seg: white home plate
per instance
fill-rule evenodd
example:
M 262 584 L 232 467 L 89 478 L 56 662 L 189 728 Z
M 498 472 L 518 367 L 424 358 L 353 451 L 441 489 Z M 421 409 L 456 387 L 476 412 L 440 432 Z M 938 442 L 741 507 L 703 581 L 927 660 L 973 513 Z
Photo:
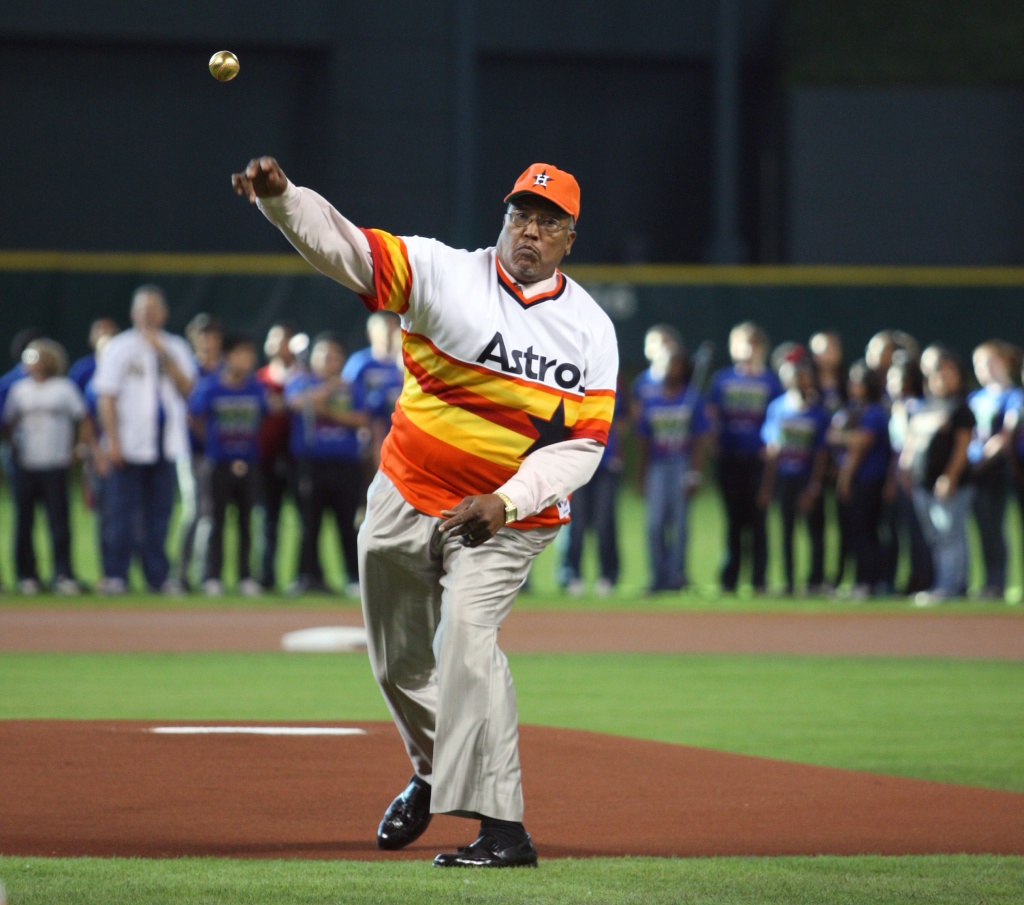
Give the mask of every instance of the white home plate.
M 286 633 L 282 636 L 281 645 L 283 650 L 293 652 L 320 652 L 349 651 L 365 649 L 367 644 L 367 634 L 365 628 L 358 626 L 329 626 L 303 629 Z
M 280 736 L 342 736 L 365 735 L 365 731 L 359 728 L 335 727 L 248 726 L 164 726 L 151 728 L 149 731 L 155 734 L 184 735 L 205 734 L 242 734 Z

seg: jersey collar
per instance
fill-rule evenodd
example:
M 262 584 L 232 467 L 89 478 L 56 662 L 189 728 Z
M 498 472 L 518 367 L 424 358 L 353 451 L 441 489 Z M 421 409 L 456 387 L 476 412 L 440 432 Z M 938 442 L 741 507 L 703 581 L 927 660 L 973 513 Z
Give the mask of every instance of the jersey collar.
M 558 297 L 566 290 L 566 278 L 559 269 L 552 276 L 544 280 L 529 284 L 519 284 L 506 272 L 497 256 L 495 256 L 496 267 L 499 285 L 508 294 L 524 309 Z

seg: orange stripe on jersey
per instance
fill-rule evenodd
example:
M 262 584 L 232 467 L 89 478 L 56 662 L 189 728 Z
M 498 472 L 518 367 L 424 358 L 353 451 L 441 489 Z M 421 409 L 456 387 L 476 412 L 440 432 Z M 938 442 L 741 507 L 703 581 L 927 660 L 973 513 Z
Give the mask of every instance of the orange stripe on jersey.
M 531 424 L 524 412 L 503 408 L 498 408 L 486 397 L 462 387 L 448 385 L 438 378 L 427 373 L 420 364 L 410 357 L 406 361 L 407 372 L 415 378 L 420 388 L 425 394 L 436 397 L 450 406 L 455 406 L 485 419 L 496 425 L 526 436 L 531 429 Z
M 426 432 L 443 438 L 451 444 L 512 468 L 518 468 L 522 457 L 538 447 L 569 438 L 583 401 L 579 396 L 547 391 L 542 387 L 519 381 L 512 383 L 510 376 L 498 371 L 460 363 L 440 354 L 433 354 L 433 347 L 419 337 L 406 334 L 405 350 L 406 376 L 401 401 L 406 416 Z
M 578 421 L 571 431 L 571 439 L 592 439 L 606 446 L 610 427 L 608 423 L 602 420 L 593 419 L 586 421 Z
M 399 402 L 405 417 L 427 434 L 442 439 L 451 446 L 513 471 L 519 468 L 522 458 L 535 448 L 541 440 L 541 429 L 545 430 L 545 443 L 566 439 L 570 433 L 564 428 L 565 407 L 561 402 L 548 411 L 532 416 L 531 429 L 525 432 L 517 422 L 510 428 L 491 413 L 448 404 L 444 400 L 421 391 L 414 375 L 407 374 L 406 384 Z M 465 487 L 466 495 L 477 492 L 460 472 L 459 462 L 453 460 L 445 467 L 453 486 Z M 413 461 L 413 467 L 423 467 L 419 461 Z M 410 392 L 410 383 L 416 388 Z
M 374 284 L 375 296 L 359 296 L 370 311 L 389 310 L 402 315 L 407 310 L 412 286 L 412 272 L 406 247 L 402 239 L 380 230 L 372 229 L 361 229 L 369 243 L 373 262 Z
M 442 510 L 453 508 L 466 496 L 475 494 L 479 488 L 498 488 L 516 472 L 518 466 L 504 467 L 422 430 L 409 419 L 400 402 L 394 411 L 392 429 L 385 438 L 381 453 L 381 470 L 390 478 L 404 498 L 423 513 L 439 517 Z M 568 520 L 560 518 L 556 507 L 552 506 L 513 525 L 520 528 L 530 528 L 560 524 Z
M 447 355 L 425 337 L 406 332 L 403 343 L 404 361 L 408 370 L 416 374 L 421 389 L 450 403 L 480 409 L 480 415 L 510 416 L 527 430 L 531 430 L 529 415 L 547 417 L 563 400 L 567 414 L 567 423 L 572 424 L 583 400 L 580 395 L 556 389 L 473 363 L 464 362 Z
M 572 428 L 571 435 L 574 439 L 581 438 L 589 438 L 597 440 L 602 443 L 606 443 L 614 412 L 615 400 L 615 391 L 603 390 L 594 390 L 586 393 L 577 418 Z

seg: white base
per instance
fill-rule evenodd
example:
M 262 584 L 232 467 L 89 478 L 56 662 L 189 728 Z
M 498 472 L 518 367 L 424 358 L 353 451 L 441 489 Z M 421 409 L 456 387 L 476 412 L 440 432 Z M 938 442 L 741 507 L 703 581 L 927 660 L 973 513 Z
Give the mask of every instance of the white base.
M 318 627 L 292 631 L 282 636 L 281 645 L 283 650 L 291 652 L 324 652 L 351 651 L 365 649 L 367 644 L 367 634 L 365 628 L 354 626 L 336 626 L 332 627 Z

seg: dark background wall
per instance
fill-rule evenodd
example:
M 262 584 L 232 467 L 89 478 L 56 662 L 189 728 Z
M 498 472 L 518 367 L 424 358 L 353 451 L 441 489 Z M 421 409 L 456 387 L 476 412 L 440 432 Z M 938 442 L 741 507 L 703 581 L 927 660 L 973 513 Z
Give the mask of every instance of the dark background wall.
M 283 239 L 229 190 L 228 176 L 256 153 L 273 153 L 297 182 L 315 187 L 357 222 L 475 247 L 492 243 L 500 225 L 501 198 L 527 163 L 543 159 L 574 171 L 584 189 L 575 265 L 624 264 L 622 271 L 587 273 L 588 284 L 604 299 L 626 290 L 636 303 L 615 309 L 626 364 L 638 365 L 638 338 L 649 320 L 678 320 L 692 341 L 723 335 L 732 318 L 758 317 L 778 339 L 803 336 L 822 325 L 843 323 L 854 347 L 880 326 L 919 326 L 938 338 L 983 337 L 994 328 L 1024 332 L 1014 319 L 1024 273 L 987 281 L 868 275 L 852 295 L 849 276 L 823 276 L 820 292 L 793 274 L 789 293 L 754 277 L 737 286 L 727 272 L 659 276 L 654 290 L 644 265 L 722 260 L 774 264 L 1015 266 L 1022 264 L 1024 6 L 956 0 L 861 0 L 856 4 L 823 4 L 818 0 L 576 0 L 506 4 L 465 0 L 363 6 L 318 0 L 79 4 L 58 0 L 9 0 L 0 7 L 0 121 L 3 131 L 4 216 L 0 217 L 0 343 L 31 322 L 83 352 L 85 327 L 94 315 L 126 312 L 131 287 L 147 279 L 171 288 L 175 330 L 198 310 L 214 310 L 230 323 L 261 333 L 274 317 L 287 316 L 309 328 L 338 327 L 358 342 L 362 309 L 339 287 L 281 265 L 258 277 L 248 262 L 225 268 L 179 254 L 288 253 Z M 38 266 L 18 252 L 161 252 L 160 262 Z M 242 74 L 228 85 L 213 81 L 205 66 L 212 51 L 225 47 L 239 53 Z
M 1024 91 L 975 88 L 926 88 L 868 89 L 813 87 L 793 89 L 789 95 L 787 226 L 789 260 L 796 263 L 975 265 L 1024 265 Z
M 256 153 L 273 153 L 298 182 L 318 188 L 354 219 L 405 233 L 418 232 L 464 243 L 489 243 L 497 229 L 502 198 L 519 172 L 534 160 L 553 161 L 580 178 L 587 227 L 576 253 L 589 260 L 701 260 L 709 237 L 709 175 L 711 164 L 711 76 L 716 4 L 710 0 L 629 5 L 611 1 L 551 5 L 530 0 L 516 6 L 455 0 L 375 6 L 297 0 L 289 4 L 253 3 L 102 4 L 91 10 L 53 1 L 0 7 L 0 120 L 4 123 L 9 200 L 18 216 L 0 221 L 0 247 L 185 251 L 246 251 L 279 248 L 277 241 L 227 195 L 228 174 Z M 744 44 L 754 56 L 772 45 L 774 0 L 745 0 Z M 210 53 L 224 46 L 240 55 L 242 72 L 232 83 L 218 84 L 205 69 Z

